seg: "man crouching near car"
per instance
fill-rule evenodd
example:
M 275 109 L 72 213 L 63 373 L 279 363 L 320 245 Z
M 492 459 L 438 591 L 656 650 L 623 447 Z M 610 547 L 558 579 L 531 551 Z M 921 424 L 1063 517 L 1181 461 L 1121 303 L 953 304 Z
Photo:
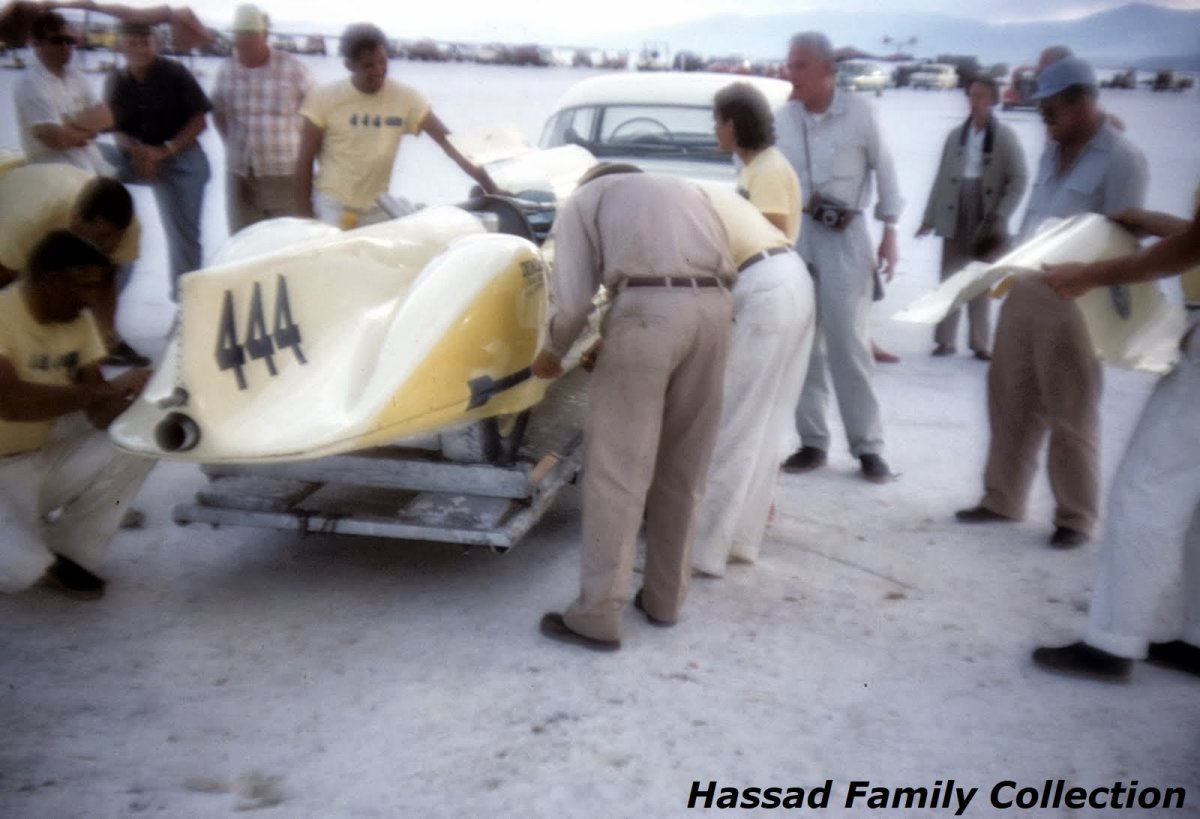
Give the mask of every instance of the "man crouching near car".
M 612 650 L 620 646 L 622 611 L 627 600 L 638 535 L 644 516 L 647 534 L 644 585 L 632 601 L 654 625 L 674 624 L 688 590 L 693 529 L 720 418 L 733 300 L 728 290 L 734 274 L 725 232 L 711 204 L 692 182 L 643 172 L 629 165 L 601 166 L 588 173 L 557 216 L 553 230 L 556 246 L 546 341 L 530 368 L 536 377 L 553 378 L 562 372 L 561 359 L 584 328 L 592 299 L 602 283 L 616 296 L 602 326 L 603 348 L 597 358 L 588 393 L 582 483 L 582 573 L 580 594 L 565 612 L 544 614 L 540 627 L 546 637 L 595 649 Z
M 155 462 L 118 451 L 103 430 L 137 398 L 149 377 L 148 369 L 131 369 L 111 381 L 104 380 L 98 364 L 107 354 L 89 308 L 105 295 L 111 263 L 97 247 L 65 230 L 52 232 L 35 247 L 20 281 L 0 292 L 0 591 L 15 593 L 42 579 L 73 597 L 91 599 L 102 597 L 106 582 L 94 574 L 131 501 Z

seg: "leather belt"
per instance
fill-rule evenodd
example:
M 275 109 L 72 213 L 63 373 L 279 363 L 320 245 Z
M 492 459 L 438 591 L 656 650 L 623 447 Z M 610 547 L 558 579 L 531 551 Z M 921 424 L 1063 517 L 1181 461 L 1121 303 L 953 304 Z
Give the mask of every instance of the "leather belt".
M 624 281 L 623 287 L 695 288 L 726 287 L 725 283 L 720 278 L 711 276 L 709 277 L 647 277 L 629 278 Z
M 792 248 L 786 247 L 777 247 L 764 250 L 752 256 L 739 265 L 737 269 L 740 274 L 744 270 L 753 265 L 768 258 L 790 252 Z

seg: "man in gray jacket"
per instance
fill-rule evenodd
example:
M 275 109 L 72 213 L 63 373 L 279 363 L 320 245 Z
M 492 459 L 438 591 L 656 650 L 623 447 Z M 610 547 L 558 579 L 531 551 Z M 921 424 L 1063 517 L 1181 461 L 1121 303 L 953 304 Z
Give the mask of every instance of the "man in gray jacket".
M 926 206 L 918 237 L 934 232 L 944 238 L 940 278 L 944 281 L 973 260 L 994 260 L 1002 254 L 1007 244 L 1008 220 L 1021 200 L 1027 186 L 1026 164 L 1018 139 L 1010 127 L 997 121 L 991 112 L 1000 98 L 996 81 L 988 76 L 972 79 L 967 88 L 969 117 L 963 125 L 951 131 L 945 142 L 937 175 Z M 976 358 L 990 361 L 990 296 L 984 292 L 967 304 L 969 322 L 969 345 Z M 960 311 L 955 310 L 935 328 L 935 356 L 951 355 L 955 352 Z
M 794 90 L 790 101 L 776 112 L 777 145 L 794 167 L 807 200 L 797 249 L 815 279 L 817 302 L 817 329 L 810 366 L 795 416 L 803 447 L 784 461 L 784 471 L 806 472 L 824 465 L 831 441 L 826 416 L 831 379 L 852 454 L 860 460 L 863 477 L 874 482 L 888 482 L 893 476 L 881 455 L 883 438 L 879 404 L 872 385 L 873 360 L 867 327 L 877 267 L 890 280 L 897 259 L 895 225 L 903 205 L 895 170 L 871 105 L 853 94 L 841 92 L 836 87 L 832 45 L 824 34 L 809 31 L 791 38 L 787 65 Z M 873 253 L 863 208 L 870 202 L 872 173 L 879 191 L 874 215 L 885 224 L 877 253 Z

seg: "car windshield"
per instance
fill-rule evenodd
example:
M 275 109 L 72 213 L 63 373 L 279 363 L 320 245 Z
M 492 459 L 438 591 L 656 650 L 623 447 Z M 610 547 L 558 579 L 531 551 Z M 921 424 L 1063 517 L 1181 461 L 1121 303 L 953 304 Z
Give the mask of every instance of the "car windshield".
M 540 144 L 546 148 L 567 144 L 581 145 L 600 158 L 621 156 L 669 157 L 674 155 L 693 159 L 729 162 L 728 155 L 718 150 L 713 128 L 711 107 L 660 105 L 606 105 L 574 108 L 559 112 L 547 125 Z

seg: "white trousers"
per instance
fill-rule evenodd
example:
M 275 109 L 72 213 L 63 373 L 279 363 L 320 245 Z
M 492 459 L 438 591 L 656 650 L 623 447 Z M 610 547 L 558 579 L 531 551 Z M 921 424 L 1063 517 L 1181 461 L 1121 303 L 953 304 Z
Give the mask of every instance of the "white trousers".
M 17 592 L 35 584 L 59 553 L 95 573 L 125 513 L 156 461 L 122 452 L 112 444 L 106 432 L 93 428 L 81 412 L 57 421 L 50 440 L 37 452 L 0 458 L 0 592 Z
M 1093 593 L 1084 641 L 1097 648 L 1123 657 L 1144 658 L 1160 601 L 1182 575 L 1183 609 L 1179 638 L 1200 647 L 1200 427 L 1196 414 L 1200 399 L 1200 323 L 1193 320 L 1193 329 L 1184 342 L 1183 356 L 1174 370 L 1158 382 L 1141 416 L 1111 485 L 1097 581 Z
M 722 417 L 698 519 L 691 566 L 705 574 L 721 576 L 730 557 L 754 562 L 761 547 L 780 463 L 794 449 L 793 414 L 808 368 L 815 328 L 815 299 L 812 281 L 802 260 L 794 252 L 770 257 L 742 270 L 734 289 L 734 326 L 725 377 Z

